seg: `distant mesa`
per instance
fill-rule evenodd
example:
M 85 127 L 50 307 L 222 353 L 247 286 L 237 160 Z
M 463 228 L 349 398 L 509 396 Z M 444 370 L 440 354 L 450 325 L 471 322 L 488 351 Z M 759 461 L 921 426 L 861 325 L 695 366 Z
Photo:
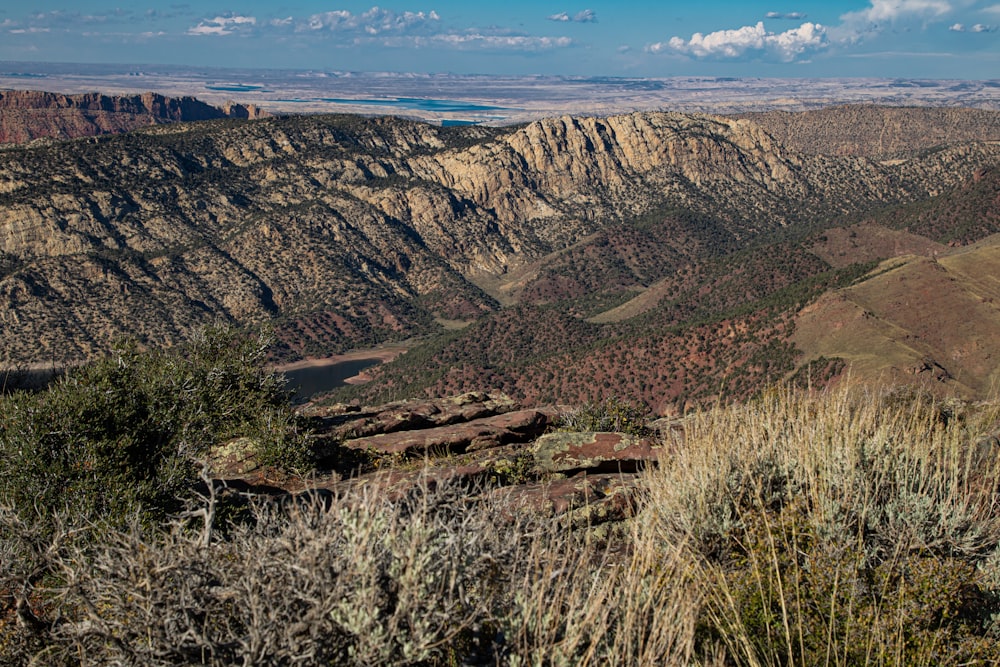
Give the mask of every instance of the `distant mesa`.
M 68 95 L 39 91 L 0 90 L 0 143 L 18 144 L 44 138 L 60 140 L 125 132 L 155 124 L 228 118 L 254 119 L 269 115 L 252 105 L 244 105 L 231 102 L 217 108 L 190 96 L 173 98 L 150 92 L 139 95 L 112 96 L 95 93 Z

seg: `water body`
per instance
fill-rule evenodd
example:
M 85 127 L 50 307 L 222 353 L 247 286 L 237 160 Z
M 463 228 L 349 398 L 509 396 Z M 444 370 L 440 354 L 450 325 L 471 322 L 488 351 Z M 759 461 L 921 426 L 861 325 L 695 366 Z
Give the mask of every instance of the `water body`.
M 512 109 L 498 106 L 484 105 L 451 100 L 401 97 L 399 98 L 363 99 L 329 98 L 320 98 L 321 101 L 335 104 L 348 105 L 380 106 L 434 112 L 468 112 L 491 111 L 507 111 Z
M 267 92 L 263 90 L 263 86 L 258 85 L 240 84 L 232 84 L 228 85 L 205 85 L 206 89 L 214 91 L 229 92 Z
M 327 392 L 345 385 L 345 380 L 356 375 L 365 369 L 378 364 L 383 360 L 377 358 L 358 359 L 323 365 L 314 366 L 285 371 L 284 374 L 288 381 L 287 388 L 293 391 L 293 402 L 303 403 L 316 394 Z
M 298 403 L 305 402 L 314 395 L 327 392 L 345 385 L 345 380 L 358 374 L 363 370 L 382 362 L 381 358 L 368 358 L 351 360 L 284 371 L 288 382 L 286 386 L 293 394 L 292 401 Z M 54 380 L 65 373 L 66 369 L 58 368 L 49 369 L 13 370 L 0 370 L 0 395 L 20 390 L 36 391 L 46 388 Z
M 64 374 L 66 369 L 51 367 L 53 368 L 29 369 L 22 369 L 12 370 L 8 369 L 0 370 L 0 393 L 4 394 L 21 390 L 36 391 L 44 389 L 56 379 Z

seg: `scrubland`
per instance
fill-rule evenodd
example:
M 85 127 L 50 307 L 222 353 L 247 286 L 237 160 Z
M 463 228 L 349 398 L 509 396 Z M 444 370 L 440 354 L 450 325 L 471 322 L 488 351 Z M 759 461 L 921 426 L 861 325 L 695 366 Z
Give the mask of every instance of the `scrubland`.
M 693 664 L 710 665 L 986 665 L 1000 661 L 1000 513 L 997 506 L 1000 404 L 938 400 L 911 389 L 841 384 L 824 392 L 775 387 L 739 404 L 717 404 L 682 419 L 683 437 L 664 446 L 659 465 L 647 470 L 632 520 L 614 527 L 574 528 L 479 486 L 421 483 L 402 496 L 366 486 L 338 496 L 313 492 L 276 499 L 224 493 L 201 464 L 212 445 L 240 434 L 254 439 L 266 459 L 308 478 L 311 459 L 303 421 L 281 403 L 280 383 L 261 370 L 258 340 L 235 345 L 217 331 L 190 347 L 149 357 L 131 350 L 64 378 L 44 392 L 3 397 L 0 426 L 0 664 L 511 665 Z

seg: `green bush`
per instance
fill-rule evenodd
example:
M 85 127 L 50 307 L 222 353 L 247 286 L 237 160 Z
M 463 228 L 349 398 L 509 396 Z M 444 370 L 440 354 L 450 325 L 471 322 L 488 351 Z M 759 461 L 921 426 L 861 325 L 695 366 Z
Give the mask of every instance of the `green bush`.
M 0 400 L 0 504 L 9 505 L 24 517 L 48 516 L 65 509 L 82 522 L 116 519 L 138 512 L 148 519 L 158 519 L 179 508 L 211 446 L 234 437 L 247 436 L 257 442 L 263 461 L 293 465 L 305 461 L 300 439 L 294 436 L 294 418 L 282 380 L 263 366 L 268 339 L 265 335 L 245 336 L 223 326 L 200 330 L 189 344 L 174 350 L 140 352 L 134 344 L 121 344 L 108 358 L 74 369 L 43 392 L 14 394 Z
M 647 412 L 615 397 L 610 397 L 599 403 L 589 403 L 569 413 L 562 418 L 559 425 L 560 430 L 585 432 L 589 431 L 626 433 L 639 436 L 647 435 L 649 431 L 647 424 Z

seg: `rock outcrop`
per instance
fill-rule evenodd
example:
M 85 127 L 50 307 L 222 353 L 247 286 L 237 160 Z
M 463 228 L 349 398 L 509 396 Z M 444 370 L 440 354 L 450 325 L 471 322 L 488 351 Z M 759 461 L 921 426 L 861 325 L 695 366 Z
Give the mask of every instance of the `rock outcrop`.
M 96 93 L 73 95 L 36 91 L 0 91 L 0 144 L 9 143 L 19 144 L 42 138 L 59 140 L 125 132 L 151 125 L 173 122 L 198 121 L 226 118 L 254 119 L 268 115 L 253 105 L 242 105 L 231 101 L 219 109 L 191 97 L 172 98 L 150 92 L 141 95 L 112 96 Z
M 575 525 L 588 526 L 627 519 L 635 508 L 635 495 L 640 487 L 640 473 L 678 445 L 676 432 L 669 439 L 659 435 L 641 439 L 621 433 L 562 432 L 555 430 L 565 409 L 549 406 L 522 409 L 504 394 L 476 392 L 450 398 L 412 400 L 371 407 L 341 405 L 328 408 L 307 407 L 303 411 L 315 421 L 314 443 L 321 456 L 320 473 L 308 479 L 272 477 L 252 459 L 252 443 L 243 438 L 220 446 L 214 453 L 212 474 L 220 485 L 245 492 L 280 496 L 303 493 L 335 495 L 360 485 L 390 496 L 406 494 L 416 486 L 459 482 L 479 494 L 492 493 L 515 511 L 567 515 Z
M 804 153 L 879 158 L 904 158 L 954 142 L 967 141 L 1000 140 L 1000 112 L 985 109 L 957 108 L 883 107 L 871 105 L 843 105 L 805 112 L 768 111 L 741 115 L 765 129 L 783 145 Z

